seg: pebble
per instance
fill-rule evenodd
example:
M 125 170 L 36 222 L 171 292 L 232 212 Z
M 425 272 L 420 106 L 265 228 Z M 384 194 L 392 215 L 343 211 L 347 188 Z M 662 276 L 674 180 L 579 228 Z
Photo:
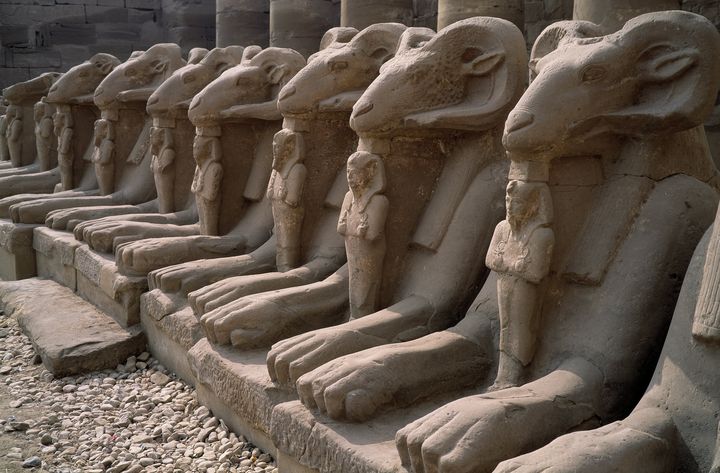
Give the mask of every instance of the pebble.
M 24 468 L 33 468 L 41 466 L 42 462 L 41 458 L 37 456 L 32 456 L 23 461 L 22 466 Z
M 159 372 L 156 372 L 151 375 L 150 380 L 155 384 L 161 386 L 165 386 L 168 382 L 169 384 L 170 379 L 168 376 L 163 373 Z
M 5 454 L 0 451 L 0 462 L 19 461 L 26 468 L 43 467 L 43 471 L 66 473 L 81 471 L 85 473 L 174 473 L 193 472 L 216 473 L 278 473 L 272 457 L 256 448 L 243 437 L 235 434 L 206 407 L 199 405 L 193 388 L 167 374 L 166 369 L 146 352 L 130 358 L 115 369 L 56 379 L 41 366 L 33 366 L 34 355 L 31 344 L 20 332 L 14 319 L 0 315 L 0 334 L 7 329 L 7 335 L 0 346 L 0 359 L 5 360 L 0 372 L 6 376 L 0 380 L 7 385 L 13 397 L 9 405 L 25 408 L 19 414 L 0 420 L 0 429 L 10 432 L 24 432 L 25 438 L 34 438 L 37 446 L 23 451 L 16 447 L 9 448 Z

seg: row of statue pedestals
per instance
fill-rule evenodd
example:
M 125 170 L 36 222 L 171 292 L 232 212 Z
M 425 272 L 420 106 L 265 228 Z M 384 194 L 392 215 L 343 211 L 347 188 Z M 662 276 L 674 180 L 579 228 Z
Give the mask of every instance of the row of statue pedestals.
M 101 53 L 63 74 L 49 73 L 3 90 L 8 106 L 0 123 L 0 275 L 0 300 L 24 317 L 20 296 L 71 289 L 79 306 L 90 303 L 121 327 L 140 326 L 155 357 L 196 386 L 203 403 L 277 457 L 281 471 L 458 473 L 467 472 L 720 472 L 720 349 L 720 233 L 713 230 L 720 181 L 702 127 L 720 88 L 720 35 L 708 20 L 692 13 L 671 11 L 640 15 L 612 34 L 585 20 L 551 24 L 537 40 L 528 59 L 523 34 L 509 21 L 482 16 L 456 22 L 439 32 L 392 23 L 328 30 L 317 53 L 307 59 L 291 49 L 250 46 L 192 50 L 185 60 L 178 45 L 158 44 L 123 61 Z M 47 364 L 58 376 L 117 362 L 129 353 L 79 358 L 88 341 L 78 334 L 60 356 L 43 349 L 43 337 L 62 332 L 72 313 L 53 313 L 47 306 L 40 316 L 52 329 L 23 324 Z

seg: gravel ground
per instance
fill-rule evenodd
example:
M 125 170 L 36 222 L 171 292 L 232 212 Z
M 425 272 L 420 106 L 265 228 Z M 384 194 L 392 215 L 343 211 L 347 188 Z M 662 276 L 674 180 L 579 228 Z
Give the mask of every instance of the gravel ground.
M 199 405 L 193 388 L 171 374 L 147 353 L 128 359 L 124 366 L 80 376 L 55 379 L 39 362 L 28 339 L 20 331 L 14 319 L 0 313 L 0 473 L 30 471 L 102 473 L 173 472 L 278 472 L 272 458 L 232 432 L 206 408 Z

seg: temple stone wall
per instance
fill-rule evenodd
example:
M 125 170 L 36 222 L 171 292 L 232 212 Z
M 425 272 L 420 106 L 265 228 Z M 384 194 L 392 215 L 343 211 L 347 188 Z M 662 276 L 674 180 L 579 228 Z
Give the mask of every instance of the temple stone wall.
M 0 5 L 0 88 L 25 80 L 47 71 L 63 71 L 85 60 L 96 52 L 109 52 L 124 61 L 133 50 L 145 49 L 156 43 L 165 41 L 178 42 L 185 50 L 196 46 L 211 47 L 215 44 L 215 0 L 1 0 Z

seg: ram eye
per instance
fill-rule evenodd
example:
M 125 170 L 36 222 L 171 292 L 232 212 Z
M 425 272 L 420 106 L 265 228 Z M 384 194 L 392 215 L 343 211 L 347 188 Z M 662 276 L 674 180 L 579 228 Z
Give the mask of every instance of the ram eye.
M 585 83 L 590 83 L 598 81 L 603 79 L 607 76 L 607 71 L 605 67 L 596 65 L 592 65 L 584 68 L 581 73 L 581 81 Z
M 189 75 L 184 75 L 182 78 L 183 83 L 187 84 L 195 81 L 195 76 L 193 75 L 187 74 Z
M 345 69 L 348 68 L 348 62 L 344 61 L 332 61 L 328 63 L 328 68 L 333 72 L 337 72 Z

